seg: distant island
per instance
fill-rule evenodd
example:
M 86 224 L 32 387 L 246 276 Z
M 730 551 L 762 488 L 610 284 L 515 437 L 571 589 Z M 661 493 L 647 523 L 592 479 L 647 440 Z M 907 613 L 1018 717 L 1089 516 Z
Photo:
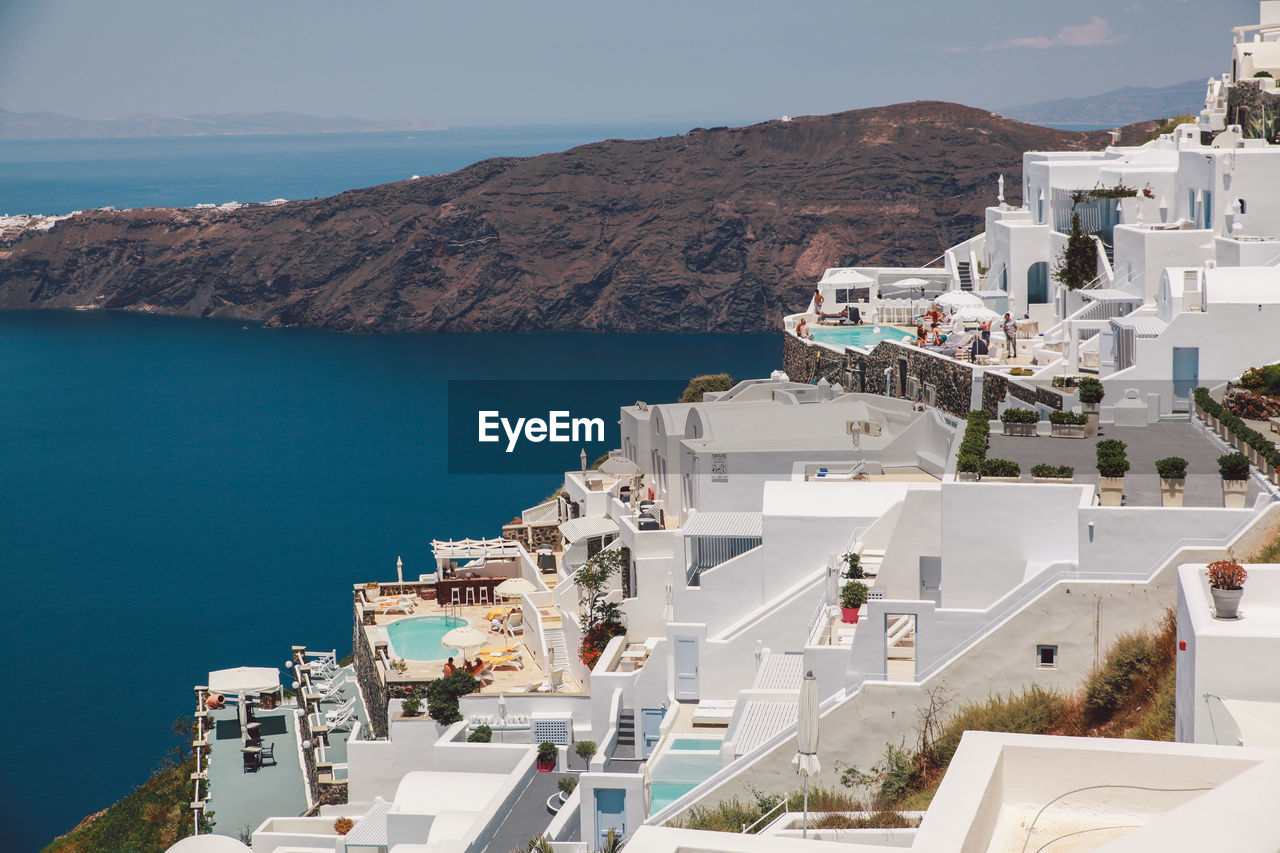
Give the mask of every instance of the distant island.
M 634 141 L 610 140 L 531 158 L 492 158 L 453 173 L 349 191 L 329 198 L 226 209 L 150 209 L 93 212 L 0 225 L 0 310 L 97 308 L 253 320 L 273 326 L 310 326 L 350 332 L 487 331 L 761 332 L 779 329 L 783 316 L 805 303 L 815 281 L 829 266 L 924 263 L 983 228 L 985 208 L 995 202 L 999 175 L 1016 204 L 1025 150 L 1099 150 L 1111 140 L 1105 132 L 1081 133 L 1035 127 L 954 103 L 917 102 L 823 116 L 800 117 L 737 128 L 696 129 L 679 136 Z M 1124 142 L 1140 142 L 1151 124 L 1124 133 Z
M 1126 87 L 1091 96 L 1063 98 L 1009 107 L 996 111 L 1001 115 L 1028 123 L 1051 126 L 1058 125 L 1105 127 L 1118 127 L 1152 119 L 1198 113 L 1203 106 L 1207 76 L 1163 87 Z
M 442 125 L 421 119 L 374 120 L 348 117 L 319 117 L 290 112 L 203 114 L 179 116 L 162 116 L 146 113 L 101 120 L 77 118 L 50 112 L 17 112 L 0 109 L 0 140 L 83 139 L 102 138 L 173 137 L 238 135 L 382 132 L 391 131 L 430 131 L 447 129 Z

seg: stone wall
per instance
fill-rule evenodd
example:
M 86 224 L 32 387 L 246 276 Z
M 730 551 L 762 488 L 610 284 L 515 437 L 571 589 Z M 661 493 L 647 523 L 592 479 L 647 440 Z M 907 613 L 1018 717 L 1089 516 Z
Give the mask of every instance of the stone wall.
M 891 369 L 895 386 L 901 376 L 903 361 L 908 379 L 916 379 L 920 386 L 922 396 L 925 383 L 937 387 L 936 407 L 953 415 L 964 416 L 969 410 L 975 370 L 973 366 L 944 356 L 894 341 L 882 341 L 866 353 L 848 347 L 842 352 L 812 342 L 804 341 L 789 332 L 784 332 L 783 369 L 793 381 L 813 383 L 823 379 L 846 390 L 877 394 L 885 394 L 884 370 Z
M 1008 381 L 1008 387 L 1007 391 L 1008 395 L 1020 401 L 1034 406 L 1037 400 L 1037 391 L 1036 387 L 1019 381 L 1010 377 Z
M 387 708 L 388 699 L 386 686 L 379 674 L 373 651 L 368 641 L 363 625 L 373 623 L 365 621 L 365 615 L 361 606 L 357 603 L 355 607 L 353 644 L 354 660 L 353 664 L 359 685 L 367 702 L 366 708 L 371 729 L 377 737 L 386 737 L 388 733 Z M 372 621 L 372 613 L 367 616 Z
M 983 409 L 993 414 L 998 412 L 1000 403 L 1004 401 L 1008 393 L 1009 379 L 1002 374 L 994 372 L 987 372 L 983 375 L 982 396 L 982 405 Z
M 1056 410 L 1060 411 L 1064 409 L 1064 397 L 1062 393 L 1052 388 L 1048 388 L 1041 386 L 1036 386 L 1036 402 L 1044 405 Z
M 520 524 L 510 524 L 503 527 L 502 532 L 502 538 L 520 542 L 528 553 L 533 553 L 539 545 L 549 544 L 556 550 L 560 549 L 562 541 L 558 523 L 530 525 Z

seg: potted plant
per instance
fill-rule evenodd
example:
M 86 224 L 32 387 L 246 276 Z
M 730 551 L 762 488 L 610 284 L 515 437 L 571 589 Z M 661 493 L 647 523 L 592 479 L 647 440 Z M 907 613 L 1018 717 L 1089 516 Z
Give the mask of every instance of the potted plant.
M 1099 405 L 1105 395 L 1105 389 L 1101 382 L 1093 377 L 1083 377 L 1079 380 L 1077 388 L 1083 411 L 1087 418 L 1087 422 L 1085 432 L 1087 437 L 1095 437 L 1098 433 Z
M 1216 619 L 1238 619 L 1238 606 L 1243 593 L 1243 586 L 1247 576 L 1245 569 L 1232 558 L 1208 563 L 1208 575 Z
M 1122 501 L 1125 473 L 1129 470 L 1130 464 L 1126 458 L 1126 444 L 1118 440 L 1110 439 L 1097 442 L 1096 450 L 1097 468 L 1100 479 L 1100 503 L 1104 506 L 1120 506 Z
M 581 758 L 588 767 L 590 766 L 590 761 L 596 752 L 597 746 L 594 741 L 586 740 L 580 740 L 575 745 L 575 753 Z
M 957 480 L 963 482 L 972 482 L 977 480 L 977 474 L 983 460 L 981 457 L 973 454 L 963 453 L 957 457 Z
M 555 769 L 558 757 L 558 747 L 553 743 L 544 741 L 539 746 L 537 752 L 537 769 L 542 772 L 549 772 Z
M 860 609 L 867 599 L 869 587 L 864 583 L 857 580 L 852 580 L 845 583 L 841 591 L 840 601 L 842 614 L 843 623 L 855 624 L 858 622 Z
M 860 555 L 855 552 L 847 552 L 842 557 L 842 561 L 847 565 L 843 577 L 848 580 L 864 579 L 865 574 L 860 565 Z
M 991 458 L 982 461 L 980 468 L 980 474 L 982 482 L 1018 482 L 1021 478 L 1021 468 L 1015 461 L 998 458 Z
M 350 832 L 354 827 L 354 821 L 347 817 L 338 817 L 333 824 L 333 829 L 337 835 L 344 836 Z
M 1018 408 L 1009 408 L 1004 411 L 1000 417 L 1003 428 L 1003 435 L 1008 436 L 1035 436 L 1040 418 L 1039 412 L 1034 410 Z
M 1047 464 L 1038 464 L 1029 469 L 1035 483 L 1043 483 L 1067 484 L 1073 482 L 1074 468 L 1070 466 L 1055 466 Z
M 481 724 L 474 729 L 467 737 L 467 742 L 472 743 L 490 743 L 492 740 L 492 726 Z
M 1231 453 L 1219 457 L 1218 461 L 1219 469 L 1223 482 L 1224 508 L 1243 508 L 1245 504 L 1249 473 L 1249 463 L 1246 457 L 1239 453 Z
M 1169 507 L 1182 507 L 1187 465 L 1187 461 L 1179 457 L 1168 457 L 1157 460 L 1154 464 L 1161 479 L 1161 488 L 1162 506 Z
M 579 780 L 576 776 L 565 776 L 558 780 L 557 786 L 559 790 L 559 795 L 562 805 L 576 788 Z
M 420 696 L 415 692 L 402 700 L 401 713 L 403 717 L 416 717 L 421 714 L 422 700 Z
M 1088 416 L 1083 413 L 1051 411 L 1049 418 L 1051 425 L 1051 436 L 1061 438 L 1085 438 L 1088 421 Z

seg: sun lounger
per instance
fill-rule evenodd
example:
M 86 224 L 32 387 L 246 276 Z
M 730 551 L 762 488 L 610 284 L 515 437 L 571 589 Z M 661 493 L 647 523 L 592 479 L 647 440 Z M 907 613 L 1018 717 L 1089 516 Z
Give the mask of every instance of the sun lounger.
M 563 677 L 564 669 L 555 669 L 547 679 L 545 680 L 536 688 L 536 692 L 556 692 L 564 687 Z
M 692 716 L 691 720 L 694 725 L 717 726 L 728 726 L 732 718 L 734 708 L 737 700 L 702 700 L 697 706 Z
M 355 701 L 354 697 L 333 711 L 324 713 L 324 720 L 330 731 L 349 730 L 355 715 Z
M 515 653 L 503 655 L 483 656 L 488 669 L 496 669 L 504 666 L 508 666 L 523 670 L 522 654 L 516 651 Z
M 506 645 L 508 646 L 483 648 L 478 650 L 477 654 L 482 657 L 489 656 L 510 654 L 518 648 L 514 645 Z

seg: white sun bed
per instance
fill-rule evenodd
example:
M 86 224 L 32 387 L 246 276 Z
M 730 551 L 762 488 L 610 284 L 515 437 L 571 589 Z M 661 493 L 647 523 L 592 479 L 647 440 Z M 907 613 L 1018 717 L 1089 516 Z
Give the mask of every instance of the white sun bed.
M 731 721 L 734 709 L 736 705 L 736 700 L 701 700 L 693 713 L 691 720 L 694 725 L 713 726 L 728 726 Z

